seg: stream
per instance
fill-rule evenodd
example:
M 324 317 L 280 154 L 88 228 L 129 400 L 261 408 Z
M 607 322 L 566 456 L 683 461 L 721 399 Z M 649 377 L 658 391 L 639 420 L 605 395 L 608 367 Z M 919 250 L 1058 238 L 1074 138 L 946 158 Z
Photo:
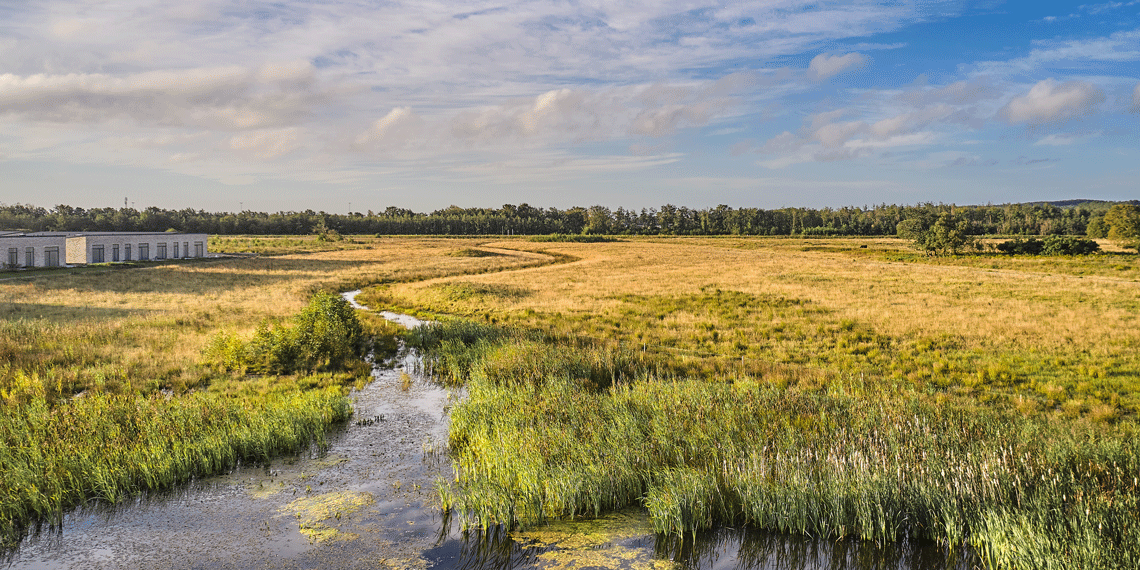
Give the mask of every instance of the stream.
M 316 569 L 431 568 L 472 570 L 530 568 L 575 569 L 596 568 L 659 569 L 886 569 L 971 568 L 978 562 L 969 555 L 952 559 L 932 545 L 904 543 L 885 547 L 858 541 L 833 541 L 725 527 L 681 539 L 655 535 L 645 512 L 637 507 L 590 520 L 555 522 L 525 531 L 507 532 L 500 529 L 462 534 L 437 506 L 435 480 L 454 476 L 446 453 L 448 408 L 454 396 L 417 372 L 417 355 L 403 350 L 394 360 L 375 366 L 371 383 L 352 394 L 354 415 L 351 421 L 327 435 L 328 452 L 276 459 L 267 467 L 241 467 L 226 475 L 205 479 L 161 493 L 150 493 L 112 506 L 95 502 L 66 514 L 61 526 L 32 534 L 16 549 L 0 559 L 0 569 L 239 569 L 253 568 Z M 411 328 L 423 323 L 406 315 L 382 313 L 384 317 Z M 356 291 L 343 294 L 356 309 L 367 309 L 355 302 Z

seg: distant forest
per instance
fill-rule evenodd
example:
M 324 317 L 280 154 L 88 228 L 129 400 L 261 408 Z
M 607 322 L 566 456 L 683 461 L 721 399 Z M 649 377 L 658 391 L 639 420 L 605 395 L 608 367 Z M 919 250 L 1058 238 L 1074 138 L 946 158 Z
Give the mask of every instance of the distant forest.
M 234 213 L 187 209 L 81 208 L 62 205 L 49 209 L 27 205 L 0 205 L 0 229 L 31 231 L 178 231 L 216 234 L 299 235 L 318 233 L 402 235 L 539 235 L 550 234 L 677 235 L 894 236 L 899 222 L 911 218 L 929 219 L 947 211 L 968 222 L 971 235 L 1086 235 L 1091 222 L 1095 229 L 1109 207 L 1120 202 L 1069 200 L 1065 202 L 962 206 L 927 203 L 910 206 L 880 205 L 871 207 L 758 209 L 721 206 L 697 210 L 670 204 L 638 211 L 598 206 L 559 209 L 506 204 L 499 208 L 462 208 L 454 206 L 424 214 L 391 206 L 383 210 L 337 214 L 311 211 L 266 213 L 249 211 Z

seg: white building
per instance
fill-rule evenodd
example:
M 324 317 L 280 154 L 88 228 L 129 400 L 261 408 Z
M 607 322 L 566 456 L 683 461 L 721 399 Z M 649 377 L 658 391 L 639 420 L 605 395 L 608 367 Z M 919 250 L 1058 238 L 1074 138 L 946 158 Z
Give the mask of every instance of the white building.
M 33 234 L 11 233 L 0 233 L 0 260 L 5 268 L 28 267 L 44 267 L 59 266 L 66 258 L 66 246 L 67 234 L 57 233 L 38 232 Z
M 45 267 L 60 266 L 61 262 L 70 265 L 113 262 L 140 261 L 205 257 L 208 253 L 208 235 L 171 232 L 86 232 L 54 233 L 50 232 L 20 233 L 0 233 L 0 254 L 7 253 L 2 262 L 8 267 Z

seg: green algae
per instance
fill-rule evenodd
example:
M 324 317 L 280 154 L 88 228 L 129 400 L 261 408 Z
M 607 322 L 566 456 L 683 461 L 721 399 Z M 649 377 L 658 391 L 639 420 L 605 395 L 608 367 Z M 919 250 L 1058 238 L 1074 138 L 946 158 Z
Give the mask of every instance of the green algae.
M 372 493 L 339 491 L 293 500 L 280 510 L 297 518 L 300 532 L 309 538 L 310 542 L 318 543 L 334 540 L 355 540 L 359 536 L 353 533 L 341 532 L 340 524 L 363 507 L 375 503 Z
M 514 539 L 527 547 L 543 550 L 537 557 L 542 563 L 543 569 L 566 570 L 585 568 L 620 568 L 634 570 L 662 570 L 674 568 L 675 564 L 669 560 L 656 559 L 652 550 L 636 544 L 636 541 L 654 533 L 654 528 L 646 513 L 639 509 L 627 509 L 596 518 L 567 520 L 557 520 L 537 527 L 515 532 Z

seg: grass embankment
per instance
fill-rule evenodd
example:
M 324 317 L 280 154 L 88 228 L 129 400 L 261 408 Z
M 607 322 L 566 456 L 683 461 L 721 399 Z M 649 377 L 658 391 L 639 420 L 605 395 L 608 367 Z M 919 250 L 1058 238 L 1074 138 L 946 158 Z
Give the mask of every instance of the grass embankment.
M 309 352 L 327 353 L 318 325 L 304 325 L 326 310 L 301 310 L 314 293 L 379 282 L 396 282 L 514 268 L 550 262 L 550 257 L 537 254 L 503 254 L 485 258 L 453 256 L 456 250 L 479 249 L 475 240 L 369 240 L 367 245 L 341 251 L 176 263 L 84 274 L 45 273 L 0 283 L 0 549 L 16 544 L 29 523 L 57 521 L 67 507 L 93 499 L 115 501 L 141 491 L 165 487 L 190 478 L 226 471 L 238 461 L 263 461 L 272 456 L 307 449 L 331 424 L 348 418 L 347 389 L 368 379 L 368 366 L 361 362 L 336 367 Z M 364 336 L 390 335 L 393 331 L 380 319 L 361 315 Z
M 499 275 L 447 278 L 366 291 L 366 304 L 408 307 L 478 320 L 425 330 L 416 341 L 433 352 L 429 367 L 468 385 L 469 398 L 453 409 L 451 442 L 459 480 L 441 487 L 441 497 L 475 525 L 526 523 L 552 516 L 597 513 L 631 504 L 647 506 L 658 530 L 682 534 L 722 523 L 743 523 L 790 532 L 885 541 L 928 537 L 951 549 L 970 545 L 986 567 L 1132 568 L 1140 562 L 1140 526 L 1137 521 L 1140 450 L 1134 436 L 1140 399 L 1135 256 L 1105 255 L 1063 260 L 1049 268 L 1033 257 L 935 259 L 911 255 L 899 240 L 652 239 L 616 243 L 542 245 L 580 261 Z

